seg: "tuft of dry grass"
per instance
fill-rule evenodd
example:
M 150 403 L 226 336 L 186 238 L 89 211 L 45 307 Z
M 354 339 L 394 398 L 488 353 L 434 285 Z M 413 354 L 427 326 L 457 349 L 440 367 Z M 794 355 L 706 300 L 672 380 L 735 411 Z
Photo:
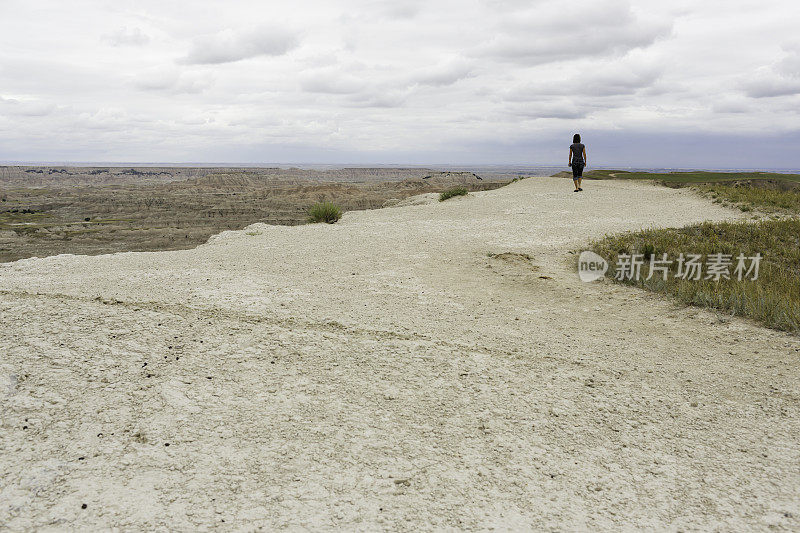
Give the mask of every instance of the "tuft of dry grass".
M 324 222 L 330 224 L 337 222 L 342 217 L 342 211 L 340 207 L 330 202 L 322 202 L 314 205 L 309 209 L 309 222 L 314 223 Z
M 456 196 L 463 196 L 468 194 L 468 190 L 462 186 L 456 186 L 458 187 L 453 187 L 442 192 L 439 197 L 440 202 Z

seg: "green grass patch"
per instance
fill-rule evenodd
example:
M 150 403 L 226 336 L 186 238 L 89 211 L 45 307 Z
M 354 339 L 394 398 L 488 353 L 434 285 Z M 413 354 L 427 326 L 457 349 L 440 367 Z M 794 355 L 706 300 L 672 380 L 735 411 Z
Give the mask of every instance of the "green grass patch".
M 8 211 L 0 212 L 0 224 L 31 223 L 36 223 L 48 217 L 48 214 L 40 212 L 23 212 L 15 210 L 13 211 Z
M 707 223 L 676 229 L 656 229 L 606 237 L 592 243 L 591 248 L 609 262 L 608 276 L 615 279 L 617 272 L 617 259 L 620 254 L 644 254 L 644 263 L 640 280 L 625 280 L 621 282 L 671 296 L 686 304 L 712 308 L 756 320 L 771 328 L 796 333 L 800 332 L 800 218 L 786 218 L 778 220 L 765 220 L 757 222 Z M 681 253 L 703 255 L 703 276 L 699 281 L 676 278 L 678 257 Z M 716 253 L 731 254 L 730 279 L 706 280 L 708 256 Z M 740 252 L 749 258 L 760 252 L 761 258 L 758 278 L 754 282 L 747 276 L 740 282 L 734 272 Z M 658 272 L 648 281 L 650 256 L 661 259 L 664 253 L 672 260 L 666 280 Z
M 40 223 L 50 215 L 39 212 L 22 212 L 16 210 L 0 212 L 0 230 L 8 230 L 16 232 L 20 236 L 33 234 L 44 225 Z
M 453 187 L 444 191 L 440 193 L 439 200 L 440 202 L 458 196 L 464 196 L 468 194 L 468 190 L 464 187 L 460 186 L 456 186 L 458 187 Z
M 323 222 L 331 224 L 336 222 L 342 217 L 342 210 L 336 205 L 330 202 L 322 202 L 314 205 L 309 209 L 309 214 L 308 221 L 311 223 L 319 223 Z

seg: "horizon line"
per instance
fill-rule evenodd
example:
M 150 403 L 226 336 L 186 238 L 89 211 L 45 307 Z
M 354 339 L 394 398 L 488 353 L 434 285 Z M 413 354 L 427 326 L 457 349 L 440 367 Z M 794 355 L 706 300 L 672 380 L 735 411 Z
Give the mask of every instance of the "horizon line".
M 90 168 L 109 167 L 113 168 L 132 167 L 155 168 L 274 168 L 290 168 L 309 169 L 313 167 L 348 168 L 424 168 L 434 167 L 455 168 L 495 168 L 502 169 L 525 168 L 569 168 L 562 164 L 532 163 L 387 163 L 331 163 L 309 162 L 261 162 L 255 163 L 233 162 L 157 162 L 123 161 L 24 161 L 6 160 L 0 162 L 0 167 L 24 166 L 29 167 L 59 167 Z M 660 166 L 645 167 L 641 166 L 617 165 L 613 164 L 591 165 L 592 169 L 605 170 L 662 170 L 685 171 L 711 171 L 732 172 L 743 171 L 800 172 L 800 168 L 786 167 L 734 167 Z

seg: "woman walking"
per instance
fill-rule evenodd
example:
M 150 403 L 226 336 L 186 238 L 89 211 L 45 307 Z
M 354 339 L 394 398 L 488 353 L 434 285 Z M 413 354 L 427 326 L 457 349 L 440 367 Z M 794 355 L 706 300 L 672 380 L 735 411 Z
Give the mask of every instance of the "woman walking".
M 586 165 L 586 154 L 585 145 L 581 143 L 580 133 L 573 136 L 573 143 L 570 147 L 569 160 L 569 164 L 572 168 L 574 184 L 575 188 L 574 192 L 579 192 L 584 190 L 581 187 L 583 169 Z

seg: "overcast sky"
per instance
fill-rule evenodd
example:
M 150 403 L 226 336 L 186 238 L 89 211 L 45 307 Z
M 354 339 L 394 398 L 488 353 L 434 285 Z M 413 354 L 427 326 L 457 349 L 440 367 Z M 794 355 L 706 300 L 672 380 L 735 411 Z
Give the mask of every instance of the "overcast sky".
M 572 133 L 583 133 L 590 165 L 612 166 L 800 168 L 800 13 L 795 0 L 661 1 L 625 0 L 425 0 L 163 1 L 70 1 L 0 0 L 0 161 L 54 161 L 420 164 L 566 164 Z

